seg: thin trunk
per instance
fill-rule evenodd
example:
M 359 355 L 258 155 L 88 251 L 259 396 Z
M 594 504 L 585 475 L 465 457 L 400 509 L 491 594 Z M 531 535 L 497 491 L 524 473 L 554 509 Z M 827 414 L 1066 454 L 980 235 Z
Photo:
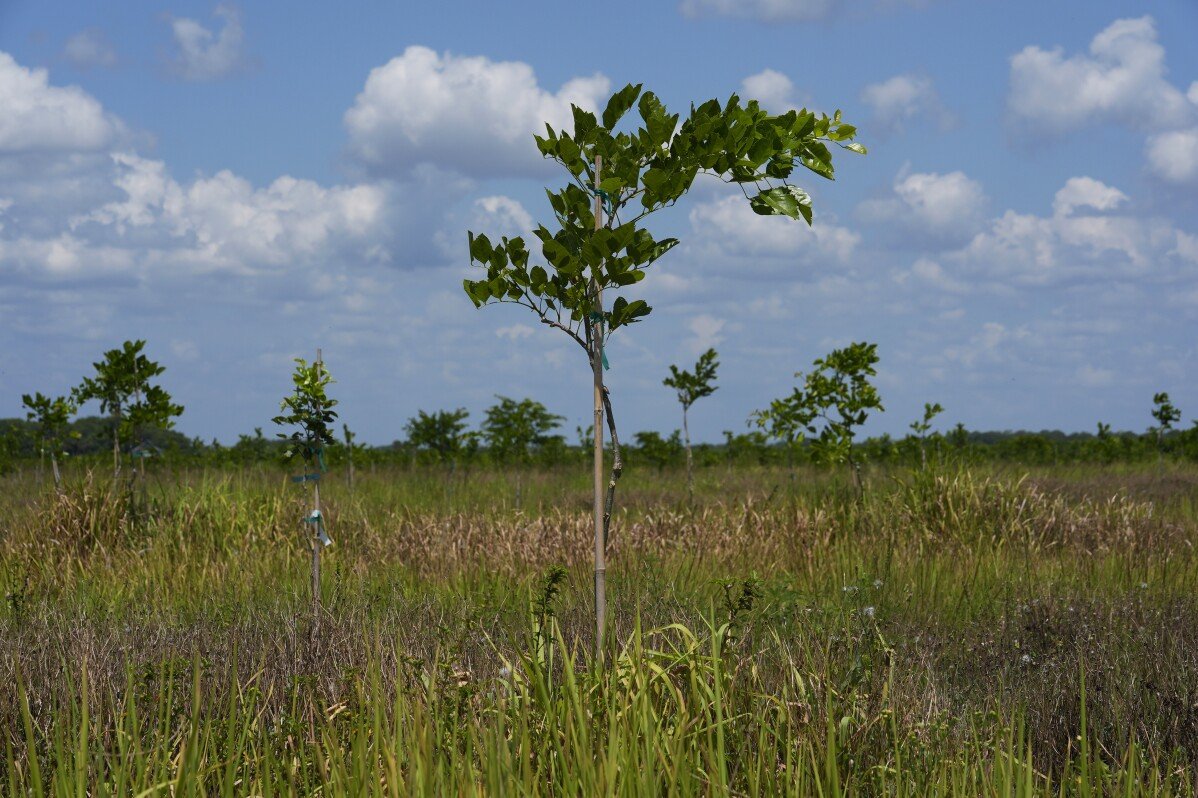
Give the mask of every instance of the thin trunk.
M 50 456 L 52 470 L 56 492 L 61 494 L 62 492 L 61 476 L 55 452 L 52 449 Z
M 922 436 L 920 442 L 921 464 L 922 468 L 926 469 L 927 465 L 926 451 L 925 447 L 925 443 Z
M 320 573 L 320 554 L 323 543 L 320 538 L 321 518 L 321 506 L 319 480 L 314 483 L 313 516 L 314 520 L 313 527 L 311 573 L 312 605 L 313 622 L 312 635 L 316 636 L 320 621 L 320 588 L 321 584 Z
M 694 498 L 693 471 L 693 461 L 691 445 L 689 435 L 687 412 L 687 407 L 684 403 L 683 408 L 683 428 L 686 453 L 687 483 L 689 501 L 693 506 Z
M 594 577 L 594 594 L 596 618 L 595 659 L 598 667 L 603 667 L 606 620 L 606 567 L 603 477 L 603 437 L 604 391 L 602 357 L 603 337 L 603 309 L 602 292 L 596 279 L 592 277 L 591 288 L 594 299 L 594 315 L 591 322 L 590 353 L 593 377 L 593 404 L 594 416 L 593 455 Z M 603 199 L 596 192 L 595 201 L 595 231 L 602 229 Z M 597 189 L 601 181 L 602 157 L 595 156 L 594 184 Z
M 317 636 L 320 622 L 321 591 L 320 566 L 320 555 L 323 544 L 320 533 L 323 520 L 321 516 L 320 484 L 319 477 L 319 457 L 317 457 L 316 465 L 318 477 L 314 482 L 313 515 L 312 557 L 311 566 L 312 612 L 312 636 L 314 640 Z M 322 368 L 322 353 L 318 347 L 315 363 L 316 376 L 319 381 Z M 321 411 L 318 403 L 316 407 L 317 414 Z M 316 445 L 321 445 L 319 440 Z
M 114 416 L 113 443 L 114 473 L 114 483 L 119 476 L 120 470 L 119 424 L 120 422 L 119 410 Z
M 848 460 L 853 474 L 857 495 L 859 501 L 863 499 L 863 486 L 860 471 L 860 466 L 850 453 Z

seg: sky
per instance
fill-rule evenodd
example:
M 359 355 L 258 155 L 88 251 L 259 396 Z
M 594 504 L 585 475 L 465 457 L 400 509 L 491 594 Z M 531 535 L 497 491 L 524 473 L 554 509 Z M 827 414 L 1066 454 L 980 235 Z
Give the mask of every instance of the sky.
M 856 340 L 878 343 L 878 385 L 886 411 L 868 421 L 866 434 L 903 434 L 928 401 L 944 405 L 940 428 L 1094 430 L 1099 420 L 1132 431 L 1149 427 L 1152 394 L 1168 390 L 1188 426 L 1198 398 L 1198 3 L 987 0 L 669 0 L 594 4 L 523 2 L 144 2 L 0 0 L 0 418 L 20 415 L 23 392 L 67 393 L 106 350 L 137 337 L 166 369 L 161 383 L 187 408 L 177 427 L 190 436 L 230 441 L 270 422 L 289 387 L 293 359 L 323 350 L 344 419 L 363 441 L 380 444 L 403 438 L 403 423 L 419 410 L 467 408 L 476 424 L 497 395 L 534 398 L 565 417 L 568 437 L 590 420 L 590 368 L 576 345 L 518 306 L 473 307 L 460 286 L 471 275 L 465 231 L 516 235 L 553 220 L 543 188 L 562 184 L 562 173 L 537 154 L 532 133 L 570 124 L 570 103 L 597 110 L 626 82 L 642 83 L 675 110 L 736 92 L 772 110 L 843 110 L 870 154 L 839 156 L 836 182 L 798 174 L 815 199 L 814 225 L 757 215 L 719 180 L 699 181 L 683 202 L 652 217 L 650 230 L 682 240 L 634 290 L 655 308 L 650 318 L 613 336 L 607 376 L 622 434 L 680 427 L 680 407 L 661 379 L 711 346 L 720 352 L 719 390 L 691 408 L 691 436 L 713 442 L 791 388 L 816 357 Z

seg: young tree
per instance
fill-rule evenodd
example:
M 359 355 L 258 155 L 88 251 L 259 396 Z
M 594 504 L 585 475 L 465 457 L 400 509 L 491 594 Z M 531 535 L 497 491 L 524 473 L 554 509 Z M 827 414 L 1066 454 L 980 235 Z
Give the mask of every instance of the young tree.
M 843 122 L 838 110 L 832 118 L 803 110 L 771 115 L 752 100 L 745 104 L 734 94 L 724 105 L 714 99 L 692 108 L 685 120 L 669 113 L 657 96 L 638 85 L 628 85 L 612 96 L 600 117 L 573 105 L 573 133 L 546 128 L 546 135 L 535 139 L 542 154 L 563 166 L 569 177 L 563 189 L 546 191 L 557 223 L 555 231 L 540 225 L 535 232 L 546 265 L 531 264 L 531 254 L 522 238 L 503 238 L 496 246 L 484 235 L 469 234 L 469 257 L 486 271 L 484 279 L 464 281 L 464 289 L 476 306 L 498 301 L 524 305 L 545 324 L 564 333 L 580 346 L 591 368 L 594 416 L 594 518 L 596 657 L 602 663 L 606 611 L 605 548 L 615 490 L 622 468 L 615 421 L 603 374 L 610 334 L 647 316 L 651 309 L 644 300 L 619 296 L 608 305 L 603 296 L 637 284 L 649 267 L 679 242 L 672 238 L 657 239 L 640 224 L 645 218 L 678 202 L 701 173 L 740 186 L 755 213 L 812 221 L 811 196 L 788 181 L 797 165 L 827 179 L 834 177 L 830 144 L 863 153 L 864 147 L 852 142 L 857 129 Z M 605 418 L 613 440 L 613 466 L 605 500 L 603 492 L 603 426 Z M 616 128 L 635 104 L 641 120 L 632 130 Z
M 813 449 L 817 458 L 830 464 L 846 462 L 850 465 L 859 496 L 863 495 L 859 464 L 853 454 L 853 442 L 857 427 L 863 424 L 871 410 L 884 411 L 876 390 L 868 378 L 876 375 L 875 365 L 878 360 L 875 344 L 855 343 L 814 361 L 814 370 L 804 377 L 801 372 L 794 375 L 802 381 L 788 397 L 773 401 L 768 409 L 756 412 L 749 418 L 774 438 L 792 446 L 807 433 L 814 435 Z
M 926 468 L 927 463 L 926 452 L 926 442 L 927 434 L 931 428 L 933 419 L 944 411 L 940 403 L 925 403 L 923 418 L 912 423 L 908 426 L 915 433 L 919 440 L 921 459 L 921 465 Z
M 356 436 L 350 429 L 346 423 L 342 423 L 342 429 L 347 455 L 347 486 L 352 493 L 354 486 L 354 453 L 362 447 L 354 442 Z
M 497 396 L 498 403 L 486 409 L 480 432 L 492 459 L 498 462 L 509 462 L 521 467 L 528 465 L 534 447 L 540 449 L 559 436 L 549 434 L 558 427 L 565 417 L 550 413 L 544 405 L 529 398 L 518 402 L 508 397 Z M 520 507 L 522 503 L 523 469 L 518 467 L 515 471 L 516 486 L 515 495 L 515 506 Z
M 801 388 L 796 388 L 790 396 L 772 400 L 769 407 L 763 410 L 755 411 L 749 416 L 748 424 L 758 426 L 770 439 L 778 442 L 785 448 L 788 468 L 792 484 L 794 480 L 794 451 L 806 438 L 808 428 L 816 418 L 814 412 L 810 407 L 805 394 Z
M 95 376 L 86 378 L 73 392 L 73 399 L 79 406 L 93 398 L 100 403 L 101 411 L 111 416 L 114 465 L 114 478 L 120 474 L 121 443 L 135 441 L 140 445 L 142 431 L 147 427 L 166 429 L 173 427 L 173 419 L 181 415 L 184 409 L 181 405 L 174 404 L 169 394 L 164 389 L 150 381 L 164 372 L 165 368 L 143 355 L 145 340 L 125 341 L 121 348 L 107 351 L 102 361 L 94 363 Z M 135 454 L 148 454 L 144 447 L 135 450 Z M 144 476 L 144 459 L 141 471 Z
M 76 404 L 68 397 L 46 397 L 39 392 L 32 395 L 26 394 L 22 396 L 23 406 L 28 409 L 27 419 L 35 423 L 40 452 L 49 452 L 56 491 L 61 492 L 61 476 L 57 458 L 67 438 L 72 436 L 70 429 L 70 420 L 76 410 Z
M 543 446 L 556 436 L 550 434 L 559 427 L 565 418 L 549 412 L 544 405 L 530 398 L 518 402 L 508 397 L 497 396 L 498 403 L 488 408 L 481 426 L 481 433 L 491 455 L 499 462 L 527 463 L 534 448 Z
M 416 448 L 435 452 L 438 460 L 456 465 L 456 458 L 462 452 L 468 449 L 475 439 L 474 434 L 466 431 L 466 420 L 469 414 L 465 409 L 460 408 L 452 411 L 437 411 L 431 414 L 421 410 L 416 417 L 410 418 L 405 425 L 408 444 Z
M 657 431 L 647 431 L 637 432 L 634 436 L 635 454 L 654 466 L 660 471 L 682 453 L 683 444 L 679 431 L 675 430 L 668 438 L 664 438 Z
M 313 629 L 314 636 L 320 620 L 320 555 L 322 548 L 332 543 L 327 534 L 321 507 L 320 480 L 327 468 L 324 457 L 324 447 L 337 444 L 332 430 L 338 414 L 332 409 L 338 402 L 327 395 L 327 388 L 333 381 L 323 364 L 321 353 L 318 348 L 316 360 L 310 365 L 302 358 L 295 358 L 296 367 L 292 376 L 294 392 L 283 399 L 280 405 L 281 414 L 272 419 L 274 424 L 284 427 L 294 427 L 291 433 L 281 432 L 277 436 L 288 443 L 284 456 L 289 459 L 298 456 L 304 462 L 305 473 L 292 477 L 293 481 L 313 485 L 313 509 L 305 521 L 312 525 L 311 552 L 311 574 Z
M 688 495 L 693 503 L 693 459 L 688 426 L 688 409 L 698 399 L 711 395 L 718 388 L 713 384 L 719 364 L 716 351 L 709 348 L 697 361 L 693 373 L 679 369 L 674 365 L 669 366 L 671 375 L 663 380 L 664 385 L 675 389 L 678 400 L 682 407 L 683 423 L 683 434 L 686 456 Z
M 1155 393 L 1153 398 L 1154 406 L 1151 416 L 1158 422 L 1155 428 L 1158 457 L 1158 463 L 1163 463 L 1164 441 L 1165 436 L 1181 418 L 1181 412 L 1171 402 L 1167 392 Z

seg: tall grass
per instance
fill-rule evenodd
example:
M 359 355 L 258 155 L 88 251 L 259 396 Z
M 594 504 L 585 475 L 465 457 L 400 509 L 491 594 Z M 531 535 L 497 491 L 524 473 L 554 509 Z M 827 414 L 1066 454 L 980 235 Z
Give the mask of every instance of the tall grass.
M 836 475 L 815 471 L 701 472 L 698 506 L 688 507 L 680 474 L 631 494 L 612 538 L 612 647 L 608 669 L 591 670 L 585 484 L 542 472 L 524 475 L 519 509 L 502 474 L 476 474 L 431 497 L 420 493 L 461 475 L 359 473 L 354 492 L 330 490 L 331 549 L 320 637 L 312 637 L 307 606 L 302 493 L 269 472 L 189 473 L 161 481 L 148 512 L 130 513 L 126 497 L 86 474 L 74 474 L 61 498 L 14 477 L 0 499 L 0 682 L 0 782 L 10 794 L 391 794 L 1193 795 L 1198 754 L 1198 610 L 1193 549 L 1198 473 L 1178 468 L 1165 475 L 1094 470 L 874 472 L 862 503 Z

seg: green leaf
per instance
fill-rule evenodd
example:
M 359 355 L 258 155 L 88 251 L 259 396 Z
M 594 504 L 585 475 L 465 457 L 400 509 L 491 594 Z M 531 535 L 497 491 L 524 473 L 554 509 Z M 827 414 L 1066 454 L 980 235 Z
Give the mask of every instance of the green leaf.
M 585 142 L 589 141 L 597 128 L 597 121 L 594 114 L 584 110 L 575 105 L 571 105 L 571 109 L 573 116 L 574 125 L 573 138 L 577 141 Z
M 750 200 L 751 208 L 760 215 L 783 215 L 795 219 L 802 217 L 810 226 L 812 218 L 811 198 L 806 192 L 795 186 L 787 185 L 764 190 Z
M 612 95 L 602 115 L 602 121 L 605 128 L 613 129 L 632 106 L 641 92 L 642 84 L 628 84 L 618 92 Z
M 862 155 L 867 154 L 867 150 L 865 146 L 857 142 L 853 142 L 842 146 L 843 148 Z

